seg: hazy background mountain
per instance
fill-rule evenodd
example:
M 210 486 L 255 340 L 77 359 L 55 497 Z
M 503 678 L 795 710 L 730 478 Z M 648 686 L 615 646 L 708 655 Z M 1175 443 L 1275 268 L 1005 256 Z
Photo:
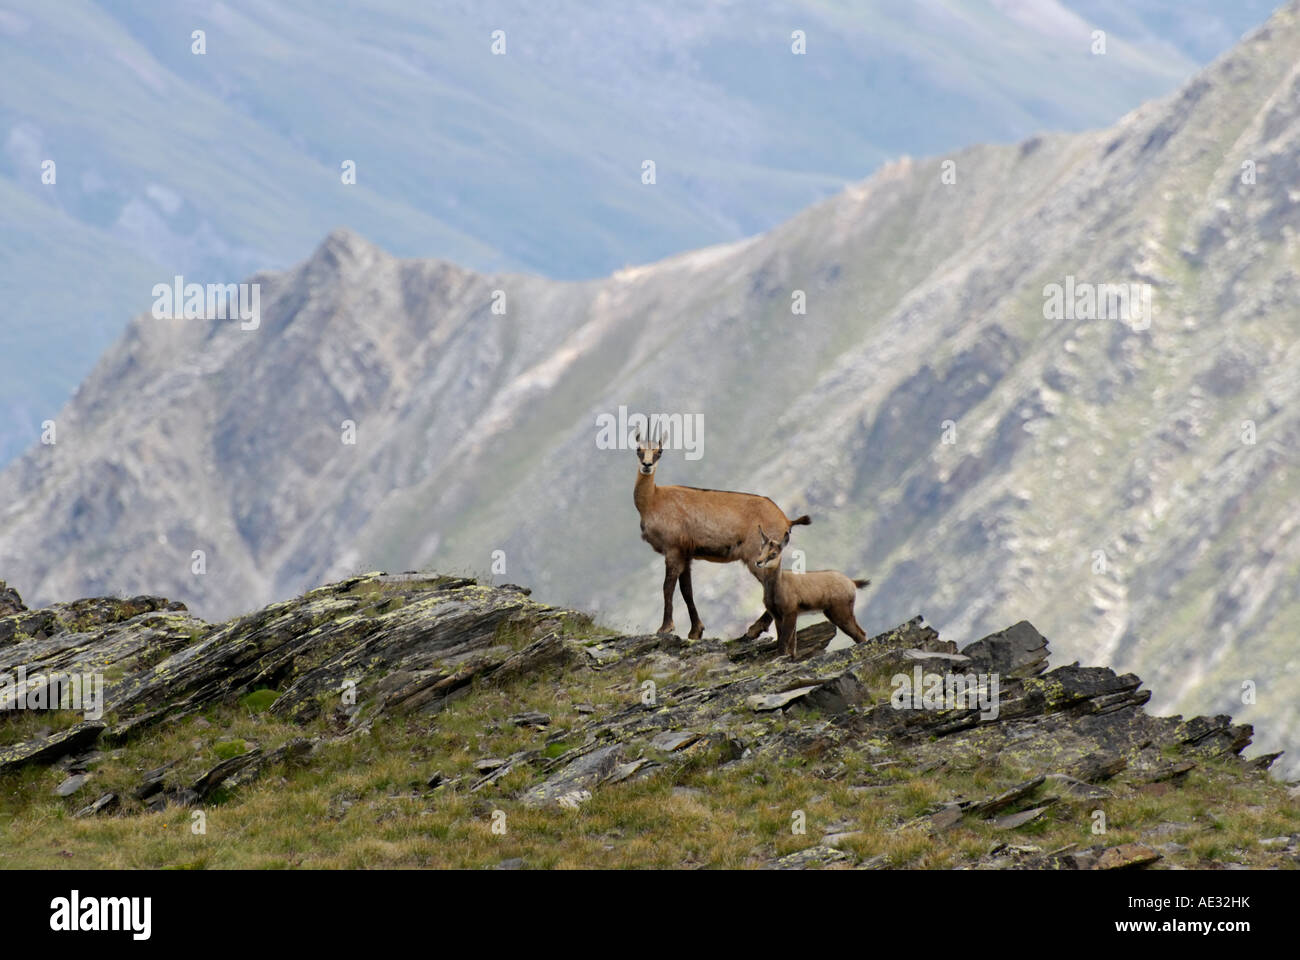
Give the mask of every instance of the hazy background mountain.
M 558 278 L 582 278 L 767 229 L 902 152 L 928 154 L 980 142 L 1013 141 L 1040 131 L 1097 127 L 1182 80 L 1268 14 L 1268 2 L 1039 0 L 910 0 L 581 3 L 474 2 L 323 4 L 300 0 L 167 3 L 75 0 L 46 5 L 0 0 L 0 291 L 7 308 L 0 330 L 0 464 L 28 446 L 132 315 L 148 306 L 151 285 L 179 273 L 199 282 L 236 280 L 255 269 L 282 268 L 300 259 L 334 226 L 346 224 L 399 256 L 439 256 L 478 270 L 524 270 Z M 1105 57 L 1089 52 L 1094 27 L 1109 31 Z M 653 192 L 639 183 L 645 158 L 659 165 Z M 807 32 L 808 55 L 789 53 L 793 29 Z M 506 30 L 506 56 L 490 54 L 490 33 Z M 357 162 L 357 184 L 341 185 L 340 163 Z M 57 183 L 42 185 L 41 162 L 56 160 Z M 190 52 L 195 29 L 206 31 L 206 55 Z
M 1300 733 L 1300 575 L 1296 451 L 1300 438 L 1300 185 L 1300 4 L 1293 3 L 1171 97 L 1140 108 L 1109 129 L 957 151 L 948 183 L 942 158 L 899 161 L 763 235 L 580 283 L 470 270 L 441 261 L 397 259 L 352 231 L 335 231 L 301 266 L 262 274 L 262 326 L 139 318 L 107 352 L 58 421 L 58 444 L 35 447 L 0 476 L 0 572 L 33 602 L 106 592 L 156 592 L 184 600 L 208 617 L 234 613 L 357 569 L 427 567 L 488 573 L 498 550 L 506 580 L 530 584 L 544 600 L 598 610 L 610 623 L 651 630 L 658 622 L 661 564 L 638 536 L 632 453 L 597 449 L 596 417 L 619 408 L 704 416 L 703 458 L 666 453 L 659 480 L 758 491 L 817 519 L 795 537 L 809 563 L 874 577 L 858 611 L 869 634 L 919 611 L 959 643 L 1023 617 L 1042 627 L 1058 656 L 1136 670 L 1157 692 L 1159 710 L 1224 711 L 1261 723 L 1257 745 L 1278 750 Z M 1044 288 L 1073 276 L 1081 283 L 1149 283 L 1154 322 L 1046 319 Z M 694 585 L 709 633 L 730 633 L 758 612 L 759 592 L 741 568 L 699 564 Z M 807 315 L 791 313 L 796 290 L 807 296 Z M 344 421 L 356 422 L 356 444 L 343 443 Z M 1241 703 L 1246 682 L 1257 686 L 1257 703 Z M 506 315 L 491 312 L 497 290 L 505 295 Z M 194 551 L 203 551 L 206 573 L 193 573 Z

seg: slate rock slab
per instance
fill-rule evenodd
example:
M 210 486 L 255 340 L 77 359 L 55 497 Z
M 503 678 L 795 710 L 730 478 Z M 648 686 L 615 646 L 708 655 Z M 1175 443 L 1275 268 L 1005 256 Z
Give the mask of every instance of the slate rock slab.
M 88 779 L 88 775 L 84 774 L 77 774 L 67 778 L 58 785 L 54 790 L 54 794 L 60 797 L 67 797 L 71 796 L 80 790 L 86 783 Z
M 617 744 L 599 747 L 569 762 L 562 770 L 539 785 L 527 791 L 520 799 L 525 805 L 540 806 L 559 802 L 563 798 L 572 798 L 592 789 L 617 773 L 622 760 L 622 746 Z

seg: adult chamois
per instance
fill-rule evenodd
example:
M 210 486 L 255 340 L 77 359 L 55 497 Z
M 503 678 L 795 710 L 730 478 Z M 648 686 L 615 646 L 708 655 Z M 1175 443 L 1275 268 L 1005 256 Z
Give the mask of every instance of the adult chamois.
M 865 642 L 867 636 L 855 619 L 854 608 L 857 590 L 870 584 L 870 579 L 855 580 L 837 571 L 827 570 L 798 573 L 781 570 L 781 552 L 790 540 L 788 528 L 780 539 L 770 538 L 761 526 L 759 532 L 761 548 L 755 564 L 758 576 L 764 587 L 764 606 L 777 623 L 777 655 L 788 653 L 793 660 L 797 652 L 796 622 L 799 613 L 821 610 L 832 624 L 845 632 L 857 643 Z
M 791 525 L 812 523 L 807 514 L 791 521 L 771 499 L 753 494 L 680 486 L 656 486 L 654 475 L 663 450 L 663 439 L 657 432 L 647 445 L 638 429 L 635 439 L 639 468 L 634 490 L 634 502 L 639 514 L 642 539 L 665 558 L 665 576 L 663 588 L 664 614 L 658 633 L 673 633 L 673 601 L 678 584 L 691 619 L 690 640 L 702 638 L 704 629 L 694 603 L 691 578 L 691 560 L 700 559 L 716 563 L 743 562 L 757 578 L 758 572 L 754 565 L 761 546 L 758 525 L 788 533 Z M 771 621 L 771 615 L 765 611 L 746 633 L 749 638 L 757 637 Z

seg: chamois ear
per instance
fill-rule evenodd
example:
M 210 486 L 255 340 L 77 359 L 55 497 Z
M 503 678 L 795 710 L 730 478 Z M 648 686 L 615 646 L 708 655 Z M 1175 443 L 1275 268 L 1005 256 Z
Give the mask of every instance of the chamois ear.
M 790 532 L 788 528 L 781 542 L 782 547 L 788 545 L 790 537 Z
M 770 538 L 766 534 L 760 523 L 757 527 L 759 533 L 762 541 L 764 544 L 771 542 Z

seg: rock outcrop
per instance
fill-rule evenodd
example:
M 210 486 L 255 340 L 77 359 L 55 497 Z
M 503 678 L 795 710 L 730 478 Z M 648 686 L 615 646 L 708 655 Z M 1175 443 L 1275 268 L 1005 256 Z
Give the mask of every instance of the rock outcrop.
M 12 614 L 21 612 L 27 609 L 16 590 L 8 586 L 4 581 L 0 580 L 0 616 L 8 616 Z
M 1120 774 L 1141 785 L 1176 780 L 1201 763 L 1225 759 L 1245 772 L 1267 766 L 1274 757 L 1243 760 L 1253 730 L 1226 717 L 1153 717 L 1143 708 L 1150 695 L 1135 675 L 1073 664 L 1048 669 L 1048 642 L 1026 621 L 957 649 L 918 617 L 857 646 L 828 650 L 832 632 L 821 622 L 800 632 L 801 659 L 772 659 L 772 639 L 686 641 L 653 635 L 624 636 L 602 631 L 581 614 L 536 603 L 519 587 L 488 587 L 462 577 L 375 574 L 350 578 L 224 624 L 208 625 L 160 598 L 93 599 L 0 617 L 0 672 L 11 677 L 25 670 L 25 682 L 4 687 L 10 708 L 56 674 L 97 674 L 104 679 L 103 715 L 0 745 L 0 774 L 30 764 L 61 764 L 69 774 L 59 789 L 76 794 L 76 816 L 111 815 L 120 808 L 118 795 L 87 790 L 85 773 L 103 754 L 216 704 L 242 702 L 268 689 L 268 715 L 302 725 L 325 719 L 334 738 L 347 739 L 399 716 L 433 716 L 476 686 L 547 682 L 548 677 L 634 666 L 651 677 L 613 708 L 579 707 L 580 724 L 550 736 L 551 716 L 534 711 L 512 714 L 507 722 L 544 738 L 538 747 L 476 763 L 477 775 L 455 788 L 489 794 L 520 770 L 529 785 L 511 792 L 526 807 L 578 807 L 614 785 L 653 776 L 686 760 L 724 767 L 758 759 L 815 760 L 808 775 L 833 781 L 851 753 L 898 750 L 913 770 L 936 770 L 977 758 L 1002 760 L 1038 774 L 986 797 L 950 797 L 921 818 L 935 835 L 975 821 L 1011 832 L 1035 821 L 1061 798 L 1098 799 L 1110 795 L 1104 783 Z M 270 751 L 238 743 L 229 756 L 195 779 L 177 780 L 169 764 L 143 773 L 131 799 L 152 809 L 193 804 L 251 782 L 272 765 L 309 763 L 322 738 L 297 737 Z M 1160 858 L 1156 850 L 1098 848 L 1047 853 L 998 849 L 999 865 L 1089 867 L 1144 865 Z M 833 844 L 772 863 L 778 867 L 838 863 L 849 858 Z M 987 699 L 924 701 L 926 690 L 938 698 L 956 677 Z M 448 789 L 441 771 L 427 779 L 429 789 Z M 16 713 L 0 713 L 0 741 Z M 655 681 L 687 675 L 689 682 Z

